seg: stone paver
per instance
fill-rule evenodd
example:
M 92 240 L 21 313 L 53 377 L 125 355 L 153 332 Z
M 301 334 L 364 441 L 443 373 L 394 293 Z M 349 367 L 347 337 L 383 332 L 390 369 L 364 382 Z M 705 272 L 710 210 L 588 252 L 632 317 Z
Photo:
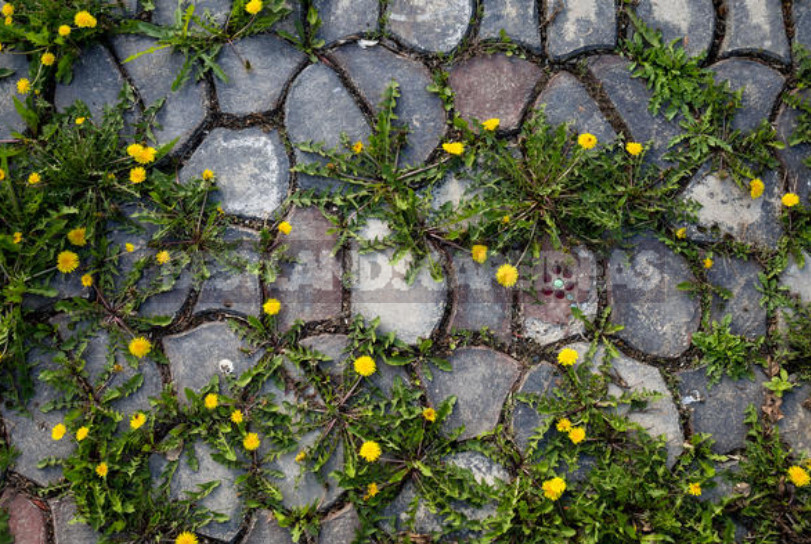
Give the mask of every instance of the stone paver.
M 329 44 L 339 39 L 355 35 L 361 35 L 365 33 L 374 32 L 377 28 L 379 4 L 376 0 L 315 0 L 313 4 L 322 20 L 322 25 L 317 34 L 319 38 L 323 39 Z
M 625 327 L 618 335 L 634 347 L 652 355 L 663 357 L 678 357 L 690 346 L 692 334 L 698 329 L 700 318 L 699 301 L 683 291 L 678 290 L 677 285 L 693 279 L 686 262 L 668 249 L 660 242 L 650 237 L 638 236 L 629 241 L 634 250 L 615 249 L 611 254 L 607 272 L 609 304 L 613 309 L 612 322 Z
M 457 298 L 450 324 L 452 329 L 478 330 L 485 326 L 497 337 L 504 341 L 509 341 L 512 305 L 512 291 L 502 287 L 495 281 L 495 272 L 504 261 L 500 256 L 489 257 L 486 262 L 481 264 L 474 262 L 470 254 L 457 251 L 451 256 L 456 275 L 457 289 Z
M 361 522 L 353 505 L 349 504 L 326 518 L 322 522 L 318 542 L 320 544 L 352 544 L 355 540 L 356 535 L 361 526 Z
M 794 0 L 792 7 L 793 11 L 794 31 L 795 29 L 794 39 L 794 43 L 802 45 L 807 48 L 811 48 L 811 0 Z
M 210 256 L 208 264 L 210 275 L 201 288 L 194 309 L 195 314 L 209 310 L 222 310 L 234 312 L 246 315 L 258 315 L 261 310 L 261 288 L 258 275 L 254 274 L 242 267 L 235 270 L 226 263 L 218 263 L 214 256 Z M 222 239 L 231 244 L 236 244 L 233 248 L 233 257 L 243 260 L 248 264 L 255 265 L 260 258 L 257 248 L 259 237 L 255 232 L 237 227 L 228 227 Z
M 54 96 L 54 104 L 58 110 L 63 111 L 77 100 L 82 100 L 88 107 L 94 120 L 100 124 L 103 118 L 103 111 L 105 106 L 112 106 L 116 104 L 125 82 L 118 68 L 112 55 L 104 46 L 96 45 L 83 51 L 81 55 L 73 67 L 73 78 L 70 85 L 57 84 Z
M 83 523 L 70 523 L 78 514 L 75 502 L 72 498 L 66 497 L 61 499 L 49 501 L 54 528 L 54 540 L 55 544 L 96 544 L 100 539 L 102 535 L 97 532 L 87 525 Z
M 750 131 L 755 129 L 764 119 L 769 120 L 774 104 L 780 93 L 785 83 L 785 78 L 778 72 L 762 63 L 746 59 L 734 58 L 715 63 L 711 68 L 715 73 L 718 81 L 727 81 L 732 91 L 743 88 L 741 108 L 736 114 L 732 124 L 732 130 Z
M 727 10 L 725 35 L 720 50 L 720 55 L 760 53 L 785 63 L 790 63 L 790 50 L 785 30 L 780 0 L 729 0 L 726 4 Z
M 47 544 L 47 521 L 44 512 L 25 495 L 16 491 L 11 488 L 7 488 L 0 498 L 0 507 L 9 514 L 8 529 L 15 542 L 19 544 Z
M 783 403 L 781 409 L 784 416 L 778 423 L 781 439 L 790 446 L 797 458 L 804 459 L 811 457 L 811 384 L 807 383 L 783 395 Z
M 449 372 L 433 371 L 433 381 L 425 381 L 428 400 L 432 406 L 437 406 L 450 396 L 456 396 L 457 400 L 452 412 L 443 425 L 443 431 L 447 433 L 464 424 L 465 429 L 459 437 L 462 441 L 492 430 L 498 422 L 504 400 L 519 376 L 521 366 L 514 359 L 488 348 L 480 347 L 467 347 L 458 349 L 449 358 L 453 370 Z
M 468 24 L 473 14 L 473 2 L 469 0 L 450 0 L 439 2 L 432 0 L 393 0 L 388 5 L 388 29 L 408 46 L 422 51 L 447 53 L 459 45 L 467 30 Z
M 288 530 L 280 527 L 273 513 L 267 510 L 260 510 L 255 513 L 250 529 L 248 531 L 243 544 L 293 544 L 292 538 Z
M 729 313 L 732 317 L 730 330 L 733 334 L 742 335 L 751 338 L 765 335 L 767 331 L 767 311 L 759 304 L 763 294 L 758 290 L 761 286 L 757 276 L 764 271 L 755 261 L 746 261 L 729 257 L 719 257 L 714 260 L 714 265 L 707 273 L 708 280 L 711 284 L 729 290 L 732 296 L 729 300 L 723 300 L 718 295 L 714 296 L 711 311 L 711 318 L 720 323 L 723 317 Z
M 14 70 L 13 75 L 7 78 L 0 79 L 0 139 L 6 139 L 11 137 L 13 132 L 21 132 L 26 128 L 26 124 L 17 113 L 13 101 L 13 97 L 18 96 L 16 92 L 16 83 L 19 79 L 28 77 L 28 63 L 24 54 L 14 53 L 5 50 L 0 53 L 0 69 Z
M 790 257 L 788 266 L 780 277 L 781 284 L 789 289 L 792 293 L 797 295 L 804 304 L 811 304 L 811 254 L 802 251 L 803 260 L 802 267 L 794 257 Z
M 552 395 L 555 388 L 559 387 L 563 378 L 558 368 L 551 364 L 542 362 L 530 370 L 525 376 L 518 390 L 518 394 L 534 396 L 538 398 L 542 398 Z M 516 444 L 521 452 L 526 455 L 532 437 L 536 434 L 536 429 L 546 420 L 531 405 L 524 402 L 517 402 L 513 412 L 511 424 Z M 535 451 L 543 447 L 543 438 L 539 443 Z
M 183 0 L 179 3 L 178 0 L 154 0 L 155 9 L 152 13 L 152 22 L 159 25 L 166 26 L 174 26 L 176 23 L 175 17 L 177 8 L 181 9 L 181 19 L 190 5 L 195 5 L 194 15 L 203 19 L 206 12 L 210 15 L 216 24 L 222 25 L 230 14 L 231 4 L 231 0 Z
M 800 195 L 801 201 L 806 202 L 811 192 L 811 170 L 802 161 L 811 154 L 811 144 L 803 144 L 795 146 L 788 146 L 791 136 L 798 126 L 799 112 L 783 103 L 775 123 L 778 137 L 786 144 L 785 148 L 777 152 L 786 168 L 788 178 L 787 189 Z M 805 102 L 811 101 L 811 90 L 790 93 L 799 96 Z
M 539 8 L 537 0 L 483 0 L 484 14 L 480 23 L 479 34 L 479 39 L 500 39 L 502 30 L 514 42 L 527 47 L 534 51 L 540 51 L 542 47 L 538 21 Z
M 500 130 L 508 131 L 517 129 L 523 112 L 542 76 L 542 70 L 528 61 L 502 54 L 473 57 L 456 65 L 449 71 L 449 82 L 455 94 L 455 106 L 458 113 L 467 120 L 477 119 L 483 121 L 492 118 L 500 118 Z
M 596 136 L 599 142 L 610 143 L 615 140 L 616 134 L 596 104 L 576 77 L 567 72 L 560 72 L 551 79 L 539 96 L 534 105 L 535 110 L 543 108 L 547 123 L 553 127 L 563 123 L 568 123 L 574 132 L 579 133 L 588 132 Z
M 246 217 L 269 218 L 287 196 L 289 185 L 289 163 L 284 146 L 277 132 L 266 133 L 258 128 L 235 130 L 218 128 L 211 131 L 180 172 L 180 181 L 185 182 L 194 177 L 199 177 L 206 168 L 212 170 L 217 177 L 217 195 L 225 212 Z
M 715 12 L 712 0 L 640 0 L 636 8 L 636 14 L 647 24 L 655 29 L 662 30 L 664 42 L 670 42 L 676 39 L 682 38 L 682 46 L 690 55 L 695 56 L 706 53 L 709 49 L 712 43 L 715 26 Z
M 547 27 L 547 40 L 546 49 L 549 56 L 554 60 L 564 60 L 579 53 L 597 49 L 614 48 L 617 39 L 616 28 L 616 14 L 614 2 L 610 0 L 551 0 L 546 3 L 546 17 L 552 21 Z

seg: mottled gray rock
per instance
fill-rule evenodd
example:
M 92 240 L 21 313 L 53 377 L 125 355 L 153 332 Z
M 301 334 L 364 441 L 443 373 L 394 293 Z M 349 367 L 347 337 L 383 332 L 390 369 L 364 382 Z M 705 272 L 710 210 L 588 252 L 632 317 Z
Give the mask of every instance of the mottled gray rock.
M 693 56 L 704 54 L 708 51 L 712 43 L 715 24 L 715 12 L 712 0 L 640 0 L 636 8 L 636 14 L 647 24 L 653 28 L 662 31 L 664 41 L 668 43 L 679 38 L 683 38 L 682 45 L 687 53 Z
M 318 540 L 318 544 L 352 544 L 355 540 L 356 533 L 361 528 L 361 523 L 357 512 L 352 504 L 349 504 L 340 510 L 330 515 L 321 522 L 321 529 Z
M 788 178 L 787 189 L 799 195 L 802 202 L 806 202 L 811 192 L 811 170 L 802 162 L 811 155 L 811 144 L 802 144 L 794 146 L 788 146 L 792 136 L 797 127 L 800 112 L 783 103 L 776 121 L 776 127 L 778 138 L 786 144 L 784 149 L 778 150 L 778 154 L 786 168 Z M 791 93 L 798 96 L 806 103 L 811 99 L 811 89 Z
M 780 0 L 728 0 L 726 4 L 727 10 L 726 29 L 720 52 L 720 55 L 761 53 L 787 64 L 791 61 L 789 46 L 785 30 Z
M 785 417 L 778 422 L 781 438 L 790 446 L 796 457 L 806 459 L 811 457 L 811 384 L 806 384 L 783 395 L 783 403 L 781 409 Z
M 522 285 L 535 289 L 535 297 L 531 292 L 524 290 L 520 292 L 519 297 L 526 335 L 542 345 L 548 344 L 574 334 L 584 333 L 584 324 L 572 314 L 572 308 L 576 307 L 590 319 L 596 317 L 598 304 L 597 281 L 597 261 L 595 255 L 582 246 L 577 246 L 569 252 L 557 251 L 547 247 L 541 252 L 540 259 L 533 264 L 532 275 L 535 279 L 531 287 L 528 281 L 523 280 Z
M 497 337 L 505 341 L 509 341 L 512 303 L 512 291 L 501 287 L 495 279 L 496 270 L 505 260 L 499 256 L 489 256 L 487 261 L 481 264 L 474 262 L 470 253 L 453 252 L 452 258 L 457 284 L 457 298 L 451 318 L 451 328 L 459 329 L 476 330 L 486 327 Z
M 318 12 L 323 25 L 318 30 L 317 37 L 325 40 L 328 44 L 345 37 L 376 31 L 379 12 L 379 3 L 375 0 L 315 0 L 314 5 Z
M 214 79 L 218 102 L 221 110 L 226 113 L 240 115 L 275 110 L 278 106 L 284 87 L 298 66 L 306 59 L 305 55 L 284 41 L 271 35 L 255 35 L 224 46 L 217 61 L 228 79 L 227 83 L 218 78 Z M 247 69 L 245 62 L 250 63 Z
M 528 61 L 502 54 L 473 57 L 456 65 L 449 71 L 449 83 L 454 92 L 456 110 L 463 117 L 469 121 L 474 118 L 483 121 L 492 118 L 499 118 L 501 122 L 499 128 L 503 130 L 513 130 L 518 128 L 522 114 L 533 93 L 535 87 L 542 77 L 541 69 Z
M 601 83 L 610 100 L 627 125 L 634 140 L 646 144 L 652 140 L 652 147 L 646 146 L 646 157 L 659 167 L 668 167 L 673 165 L 662 158 L 671 139 L 683 133 L 676 121 L 669 122 L 660 115 L 652 116 L 647 107 L 651 94 L 642 79 L 631 77 L 627 61 L 619 57 L 611 55 L 603 55 L 588 60 L 588 64 L 592 73 Z
M 614 2 L 610 0 L 551 0 L 546 3 L 546 17 L 553 20 L 547 27 L 547 54 L 554 60 L 563 60 L 582 52 L 604 48 L 613 48 L 616 44 L 616 15 Z
M 352 248 L 352 271 L 351 302 L 353 315 L 362 315 L 368 322 L 379 316 L 380 320 L 379 332 L 384 333 L 394 331 L 400 339 L 408 343 L 415 343 L 419 337 L 428 338 L 439 323 L 444 313 L 447 291 L 446 280 L 435 281 L 425 266 L 420 270 L 413 283 L 409 285 L 404 279 L 412 258 L 409 254 L 394 264 L 390 263 L 395 250 L 391 249 L 360 254 L 356 245 Z M 366 240 L 383 239 L 389 234 L 388 226 L 373 218 L 361 234 Z M 434 254 L 432 258 L 438 260 L 439 256 Z
M 204 16 L 206 12 L 211 16 L 214 22 L 218 25 L 222 25 L 226 20 L 231 10 L 231 0 L 154 0 L 155 9 L 152 13 L 152 22 L 159 25 L 166 26 L 175 26 L 176 22 L 176 11 L 180 8 L 180 24 L 187 8 L 191 5 L 195 5 L 194 15 L 205 21 Z
M 686 292 L 678 290 L 677 285 L 693 279 L 686 262 L 653 237 L 637 236 L 629 241 L 632 250 L 615 249 L 611 254 L 607 274 L 609 305 L 613 308 L 612 321 L 625 328 L 617 334 L 634 347 L 652 355 L 663 357 L 676 357 L 689 348 L 692 335 L 698 328 L 700 320 L 700 302 Z
M 99 541 L 102 535 L 94 530 L 90 526 L 83 523 L 70 523 L 78 514 L 77 508 L 73 497 L 66 497 L 61 499 L 48 501 L 51 511 L 54 527 L 54 538 L 55 544 L 94 544 Z
M 187 498 L 185 492 L 197 492 L 199 485 L 218 480 L 219 484 L 213 491 L 198 503 L 205 508 L 229 516 L 229 521 L 222 523 L 212 522 L 196 531 L 201 535 L 230 542 L 237 534 L 242 521 L 243 509 L 242 503 L 237 493 L 236 479 L 243 474 L 242 470 L 227 467 L 223 464 L 214 460 L 211 456 L 217 451 L 204 442 L 198 441 L 191 446 L 199 464 L 197 470 L 193 470 L 186 461 L 186 457 L 182 455 L 176 471 L 170 485 L 170 494 L 173 499 Z
M 811 304 L 811 254 L 803 251 L 803 266 L 793 257 L 789 257 L 789 264 L 781 276 L 780 281 L 781 285 L 786 287 L 794 294 L 798 295 L 801 301 L 806 304 Z
M 743 89 L 741 107 L 736 113 L 732 123 L 732 130 L 753 131 L 763 120 L 769 120 L 775 101 L 782 90 L 786 80 L 780 73 L 764 64 L 752 60 L 733 58 L 716 63 L 709 68 L 715 72 L 716 81 L 727 81 L 732 91 Z
M 542 45 L 539 29 L 537 0 L 483 0 L 484 14 L 480 25 L 479 34 L 479 39 L 500 39 L 500 33 L 503 29 L 507 36 L 514 42 L 525 46 L 535 51 L 540 51 Z
M 811 50 L 811 0 L 794 0 L 793 5 L 794 35 L 794 43 L 802 45 Z
M 710 387 L 705 367 L 679 373 L 680 382 L 679 387 L 680 402 L 690 414 L 690 424 L 694 433 L 710 433 L 715 441 L 712 447 L 714 452 L 724 454 L 744 447 L 746 434 L 748 429 L 744 422 L 746 408 L 752 403 L 759 409 L 763 403 L 764 391 L 762 386 L 768 379 L 760 368 L 755 368 L 755 381 L 746 379 L 734 380 L 725 375 L 719 383 Z
M 163 338 L 164 352 L 168 358 L 181 403 L 187 402 L 184 391 L 187 387 L 198 393 L 214 376 L 225 373 L 220 363 L 224 358 L 231 361 L 234 375 L 238 376 L 250 368 L 258 359 L 261 354 L 255 354 L 250 357 L 240 350 L 242 344 L 235 332 L 224 322 L 213 322 L 203 324 L 186 332 Z
M 261 310 L 262 293 L 258 276 L 237 263 L 231 261 L 223 263 L 217 261 L 214 255 L 210 255 L 208 263 L 210 276 L 203 284 L 194 309 L 195 313 L 210 310 L 226 310 L 248 315 L 258 315 Z M 250 265 L 256 265 L 260 258 L 257 248 L 259 237 L 255 232 L 236 227 L 228 227 L 223 237 L 224 241 L 235 244 L 232 257 L 239 259 Z M 239 266 L 235 271 L 232 266 Z
M 226 213 L 259 218 L 269 218 L 286 197 L 289 187 L 289 163 L 285 148 L 277 132 L 265 133 L 261 128 L 249 128 L 238 130 L 217 127 L 209 133 L 180 172 L 180 178 L 182 182 L 198 176 L 206 169 L 214 171 L 217 177 L 217 194 Z
M 597 105 L 577 78 L 568 72 L 560 72 L 551 79 L 536 101 L 534 106 L 535 110 L 543 107 L 548 125 L 555 126 L 564 123 L 569 123 L 572 130 L 576 133 L 590 133 L 596 136 L 599 143 L 610 143 L 615 140 L 616 134 L 611 126 L 607 121 Z
M 184 84 L 179 90 L 172 92 L 171 87 L 184 62 L 183 55 L 171 52 L 171 47 L 143 55 L 134 60 L 124 63 L 129 57 L 154 47 L 157 43 L 155 39 L 134 35 L 117 35 L 112 40 L 114 50 L 125 71 L 130 77 L 147 107 L 153 104 L 160 99 L 166 97 L 165 103 L 154 119 L 162 127 L 154 131 L 155 137 L 161 144 L 165 144 L 178 137 L 176 147 L 184 145 L 206 117 L 208 103 L 205 86 L 203 82 L 195 83 L 192 79 Z
M 281 263 L 281 270 L 275 282 L 268 285 L 268 298 L 277 298 L 281 303 L 281 310 L 277 317 L 278 322 L 283 329 L 289 328 L 297 318 L 306 321 L 325 320 L 340 314 L 342 302 L 342 282 L 341 253 L 332 255 L 337 235 L 326 233 L 333 225 L 323 217 L 317 208 L 294 209 L 292 214 L 287 220 L 293 228 L 289 235 L 279 235 L 289 247 L 287 254 L 295 262 Z
M 47 308 L 62 299 L 66 299 L 76 297 L 87 297 L 90 292 L 89 288 L 84 287 L 81 283 L 81 276 L 84 272 L 80 268 L 69 274 L 54 273 L 51 277 L 44 280 L 41 285 L 56 290 L 54 297 L 48 297 L 37 295 L 24 295 L 23 306 L 29 309 L 36 310 L 42 310 Z
M 708 281 L 713 285 L 721 287 L 730 291 L 733 297 L 728 300 L 724 300 L 716 294 L 713 298 L 713 304 L 711 310 L 711 316 L 713 320 L 720 322 L 725 315 L 731 314 L 732 318 L 730 329 L 733 334 L 743 335 L 749 338 L 754 338 L 765 335 L 767 331 L 767 313 L 765 308 L 760 305 L 761 293 L 757 290 L 761 286 L 757 275 L 763 272 L 762 268 L 754 260 L 748 261 L 727 257 L 720 257 L 715 259 L 713 267 L 707 271 Z
M 159 268 L 153 268 L 148 271 L 137 284 L 140 290 L 149 287 L 159 286 L 162 291 L 147 298 L 145 302 L 139 306 L 138 312 L 140 316 L 145 317 L 167 316 L 174 319 L 178 316 L 189 295 L 192 282 L 192 277 L 190 269 L 186 267 L 169 275 L 162 275 Z
M 464 424 L 465 429 L 459 437 L 462 441 L 492 430 L 498 422 L 504 400 L 520 374 L 520 365 L 514 359 L 488 348 L 480 347 L 467 347 L 456 350 L 449 359 L 453 369 L 451 372 L 434 371 L 432 382 L 425 381 L 427 396 L 431 406 L 437 406 L 450 396 L 457 396 L 457 401 L 450 416 L 443 422 L 443 431 L 447 433 Z
M 731 178 L 722 179 L 705 164 L 695 175 L 681 197 L 685 200 L 691 199 L 703 206 L 697 213 L 698 223 L 687 225 L 687 237 L 694 240 L 705 241 L 717 240 L 724 235 L 731 235 L 739 241 L 766 247 L 774 247 L 782 232 L 779 216 L 780 215 L 782 190 L 778 174 L 774 171 L 767 172 L 761 176 L 765 189 L 763 195 L 756 199 L 752 199 L 749 190 L 740 188 Z
M 73 79 L 69 85 L 57 84 L 55 89 L 54 104 L 59 111 L 64 111 L 77 100 L 81 100 L 87 105 L 94 120 L 98 123 L 102 122 L 104 106 L 115 106 L 125 82 L 110 52 L 103 45 L 94 45 L 82 51 L 80 58 L 73 65 Z
M 25 54 L 13 53 L 6 50 L 0 53 L 0 69 L 14 70 L 14 74 L 9 77 L 0 79 L 0 139 L 6 139 L 11 138 L 13 132 L 21 132 L 26 128 L 26 124 L 17 113 L 13 101 L 14 95 L 24 102 L 24 97 L 17 94 L 16 84 L 19 79 L 28 78 L 28 63 Z
M 273 513 L 268 510 L 258 510 L 254 517 L 250 528 L 242 544 L 293 544 L 292 538 L 288 530 L 280 527 Z
M 473 13 L 473 3 L 469 0 L 450 0 L 439 2 L 432 0 L 391 0 L 388 9 L 388 29 L 408 46 L 424 51 L 448 53 L 458 45 L 464 36 Z
M 542 398 L 552 395 L 555 388 L 560 386 L 561 374 L 557 367 L 545 362 L 541 362 L 527 373 L 518 391 L 519 394 L 536 396 Z M 517 402 L 513 411 L 511 424 L 516 443 L 522 454 L 526 455 L 531 437 L 536 434 L 537 428 L 546 421 L 532 406 L 524 402 Z M 538 450 L 542 447 L 544 439 L 539 442 Z
M 432 84 L 432 76 L 424 66 L 414 61 L 398 55 L 381 46 L 371 47 L 365 49 L 356 44 L 349 44 L 333 52 L 339 64 L 347 71 L 351 80 L 374 111 L 379 112 L 378 106 L 387 84 L 393 79 L 400 85 L 400 94 L 395 111 L 400 123 L 410 127 L 411 131 L 408 137 L 408 146 L 401 152 L 400 163 L 404 165 L 415 165 L 424 161 L 438 144 L 445 131 L 445 111 L 439 96 L 427 91 L 426 87 Z
M 338 147 L 341 133 L 346 133 L 350 141 L 367 140 L 371 131 L 362 113 L 335 73 L 323 64 L 319 63 L 306 68 L 295 80 L 291 86 L 285 105 L 285 119 L 289 137 L 293 145 L 309 141 L 322 142 L 327 148 Z M 298 186 L 303 189 L 317 188 L 326 189 L 334 187 L 337 181 L 298 174 Z M 296 158 L 298 163 L 306 163 L 320 160 L 316 155 L 304 153 L 297 149 Z

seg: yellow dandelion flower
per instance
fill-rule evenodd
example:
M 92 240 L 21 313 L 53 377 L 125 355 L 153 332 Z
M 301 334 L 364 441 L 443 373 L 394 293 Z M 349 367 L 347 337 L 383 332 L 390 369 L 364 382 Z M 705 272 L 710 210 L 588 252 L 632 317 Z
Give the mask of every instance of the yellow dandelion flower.
M 696 496 L 700 496 L 702 493 L 702 491 L 700 483 L 696 482 L 691 482 L 688 486 L 687 492 L 691 495 Z
M 75 120 L 75 124 L 80 126 L 81 125 L 86 121 L 86 118 L 84 117 L 77 117 Z
M 91 287 L 93 284 L 93 279 L 92 275 L 88 274 L 85 274 L 81 276 L 81 284 L 85 287 Z
M 6 174 L 5 171 L 1 168 L 0 169 L 0 181 L 2 181 L 6 178 Z M 0 49 L 1 51 L 1 46 Z
M 787 193 L 780 199 L 783 205 L 790 208 L 799 204 L 800 200 L 798 195 L 794 193 Z
M 585 429 L 581 427 L 573 427 L 568 433 L 569 438 L 574 444 L 578 444 L 584 440 L 586 436 Z
M 357 358 L 354 362 L 354 368 L 355 372 L 362 376 L 367 377 L 373 374 L 376 370 L 376 365 L 375 360 L 368 356 L 362 356 Z
M 597 143 L 597 138 L 593 135 L 589 133 L 583 133 L 578 136 L 578 145 L 584 149 L 589 150 L 595 147 Z
M 29 175 L 27 180 L 30 185 L 35 185 L 41 182 L 41 176 L 38 172 L 34 172 Z
M 259 438 L 257 433 L 247 433 L 243 441 L 243 447 L 248 451 L 253 451 L 259 448 L 261 441 Z
M 71 27 L 67 25 L 63 25 L 59 26 L 58 31 L 59 36 L 65 37 L 69 35 L 71 32 Z
M 134 143 L 127 146 L 126 151 L 129 156 L 134 159 L 138 156 L 143 152 L 143 145 L 136 143 Z
M 708 257 L 703 260 L 703 267 L 706 269 L 710 269 L 713 267 L 714 263 L 713 259 L 709 257 Z
M 513 266 L 509 264 L 503 264 L 498 269 L 496 273 L 496 279 L 499 284 L 505 287 L 509 288 L 514 286 L 518 279 L 518 270 Z
M 750 190 L 750 195 L 752 199 L 756 199 L 763 195 L 765 189 L 765 185 L 761 179 L 757 178 L 751 180 L 749 184 Z
M 367 486 L 367 490 L 365 496 L 364 494 L 363 500 L 369 500 L 369 499 L 374 497 L 375 496 L 379 493 L 379 489 L 376 483 L 372 482 Z
M 561 477 L 556 477 L 542 482 L 542 487 L 545 497 L 553 501 L 557 501 L 562 495 L 566 488 L 566 483 Z
M 364 146 L 363 142 L 359 140 L 359 141 L 355 142 L 352 147 L 352 151 L 356 154 L 360 154 L 363 150 Z
M 143 426 L 145 424 L 147 417 L 141 412 L 136 412 L 130 419 L 129 426 L 130 424 L 131 429 L 136 430 Z
M 136 162 L 143 164 L 148 164 L 155 161 L 156 155 L 156 149 L 152 147 L 143 147 L 141 152 L 138 157 L 135 157 Z
M 18 244 L 22 241 L 23 237 L 21 232 L 18 231 L 13 233 L 13 243 Z
M 202 172 L 201 176 L 203 180 L 208 181 L 212 180 L 214 177 L 214 173 L 211 169 L 206 169 Z
M 298 452 L 294 459 L 296 463 L 300 463 L 304 461 L 306 458 L 306 452 L 302 450 Z
M 67 234 L 67 238 L 69 242 L 73 245 L 81 247 L 85 246 L 87 242 L 86 239 L 86 227 L 80 227 L 71 230 Z
M 58 271 L 64 274 L 70 273 L 77 269 L 79 265 L 79 258 L 77 254 L 71 251 L 61 251 L 57 257 L 57 267 Z
M 4 22 L 6 26 L 11 26 L 13 23 L 13 19 L 10 15 L 9 17 L 6 17 Z
M 382 452 L 381 448 L 379 444 L 373 441 L 364 441 L 359 451 L 359 455 L 368 462 L 375 462 L 381 456 Z
M 238 409 L 234 409 L 236 410 L 233 410 L 230 416 L 231 421 L 236 424 L 240 424 L 244 421 L 244 417 L 242 411 Z
M 641 143 L 635 142 L 628 142 L 625 147 L 626 151 L 633 156 L 637 156 L 643 151 L 643 147 Z
M 218 394 L 210 393 L 205 396 L 204 400 L 204 404 L 207 409 L 210 410 L 217 408 L 218 404 Z
M 131 243 L 127 242 L 129 243 L 125 243 L 125 251 L 129 253 L 133 252 L 135 250 L 135 246 Z
M 245 6 L 245 11 L 252 15 L 256 15 L 262 10 L 263 6 L 263 2 L 260 0 L 250 0 Z
M 794 465 L 789 468 L 788 471 L 789 480 L 797 487 L 803 487 L 809 485 L 811 482 L 811 477 L 807 471 L 800 466 Z
M 443 150 L 449 154 L 453 155 L 458 156 L 462 155 L 464 151 L 464 144 L 460 142 L 449 142 L 447 143 L 443 143 L 442 146 Z
M 477 245 L 472 245 L 471 251 L 472 259 L 476 262 L 481 264 L 485 262 L 487 258 L 487 252 L 488 248 L 484 245 Z
M 504 215 L 501 220 L 503 224 L 509 224 L 510 220 L 510 216 L 508 215 Z
M 190 532 L 184 531 L 178 535 L 175 541 L 175 544 L 198 544 L 198 539 L 194 534 Z
M 283 221 L 278 225 L 278 231 L 285 235 L 289 235 L 292 231 L 292 227 L 289 222 Z
M 66 427 L 63 423 L 59 423 L 53 427 L 51 433 L 52 440 L 57 441 L 62 439 L 66 433 Z
M 129 177 L 131 183 L 135 184 L 139 184 L 145 181 L 147 176 L 146 170 L 142 167 L 137 167 L 130 170 Z
M 483 128 L 488 131 L 495 131 L 499 127 L 500 123 L 500 118 L 492 118 L 485 120 L 482 124 Z
M 80 442 L 87 438 L 87 437 L 89 433 L 89 428 L 85 426 L 82 426 L 77 430 L 76 435 L 76 440 Z
M 171 258 L 169 252 L 165 250 L 163 250 L 159 252 L 155 255 L 156 261 L 159 265 L 163 265 L 169 262 Z
M 13 4 L 8 3 L 3 6 L 1 11 L 3 16 L 12 16 L 14 13 L 15 8 L 14 8 Z
M 686 227 L 682 227 L 678 229 L 677 229 L 675 234 L 678 239 L 685 239 L 687 235 L 687 231 Z
M 96 466 L 95 471 L 97 475 L 103 478 L 105 478 L 108 474 L 109 470 L 108 466 L 105 462 L 101 462 Z
M 74 23 L 77 27 L 82 28 L 95 28 L 97 24 L 97 19 L 87 11 L 83 10 L 75 14 Z
M 144 337 L 136 337 L 131 340 L 128 347 L 130 353 L 137 358 L 142 358 L 148 354 L 152 350 L 152 345 L 150 341 Z
M 430 407 L 423 409 L 422 414 L 423 418 L 427 421 L 432 423 L 436 421 L 437 413 L 435 409 Z
M 263 305 L 263 310 L 265 314 L 272 316 L 276 315 L 280 312 L 281 306 L 280 301 L 274 298 L 270 298 Z
M 47 52 L 42 55 L 41 60 L 42 65 L 47 66 L 51 66 L 55 63 L 56 58 L 54 54 L 49 52 Z
M 557 360 L 560 365 L 565 366 L 572 366 L 578 361 L 579 355 L 577 351 L 571 348 L 564 348 L 558 353 Z
M 570 420 L 566 418 L 563 418 L 557 422 L 556 429 L 560 432 L 564 432 L 568 433 L 572 428 L 572 424 Z

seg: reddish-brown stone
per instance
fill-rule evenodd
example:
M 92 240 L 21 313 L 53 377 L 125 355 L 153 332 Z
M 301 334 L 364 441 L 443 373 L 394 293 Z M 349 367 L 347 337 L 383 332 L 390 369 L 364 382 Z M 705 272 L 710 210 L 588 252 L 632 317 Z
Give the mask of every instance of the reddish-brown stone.
M 9 528 L 16 544 L 45 544 L 47 539 L 46 520 L 43 511 L 32 502 L 26 495 L 18 493 L 11 489 L 7 489 L 0 499 L 0 507 L 4 508 L 9 514 Z

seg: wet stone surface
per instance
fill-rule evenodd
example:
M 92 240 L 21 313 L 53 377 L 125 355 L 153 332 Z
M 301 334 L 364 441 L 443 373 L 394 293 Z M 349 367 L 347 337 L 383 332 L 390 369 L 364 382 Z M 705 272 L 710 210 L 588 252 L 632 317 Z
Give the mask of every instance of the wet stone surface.
M 728 290 L 731 294 L 731 298 L 724 300 L 718 295 L 714 296 L 711 311 L 711 318 L 720 323 L 723 317 L 729 313 L 732 317 L 729 331 L 733 334 L 754 338 L 765 335 L 767 331 L 767 311 L 759 303 L 763 295 L 757 288 L 762 288 L 757 276 L 764 271 L 754 260 L 748 261 L 727 257 L 720 257 L 715 259 L 713 267 L 707 271 L 707 279 L 711 284 Z
M 484 11 L 479 30 L 479 39 L 500 39 L 502 29 L 511 40 L 538 52 L 542 49 L 541 38 L 539 30 L 538 17 L 539 9 L 537 0 L 483 0 Z
M 715 24 L 715 11 L 712 0 L 641 0 L 636 7 L 636 14 L 647 24 L 655 29 L 661 30 L 663 34 L 663 40 L 668 43 L 682 37 L 682 44 L 688 54 L 695 56 L 706 53 L 711 46 Z
M 560 72 L 551 79 L 539 96 L 534 105 L 535 110 L 543 108 L 548 124 L 555 126 L 566 122 L 577 134 L 588 132 L 596 136 L 600 143 L 612 143 L 617 135 L 596 104 L 576 77 L 567 72 Z
M 732 130 L 751 131 L 757 128 L 763 120 L 768 120 L 770 116 L 775 103 L 785 83 L 785 78 L 778 72 L 762 63 L 746 59 L 733 58 L 716 63 L 710 68 L 715 72 L 717 81 L 728 81 L 731 92 L 743 88 L 741 107 L 736 113 L 732 123 Z
M 790 50 L 784 24 L 780 0 L 731 0 L 726 3 L 728 12 L 726 19 L 726 30 L 720 53 L 724 55 L 729 54 L 743 54 L 760 53 L 785 63 L 790 63 Z
M 610 0 L 553 0 L 546 3 L 546 18 L 553 20 L 547 28 L 547 54 L 554 60 L 564 60 L 579 53 L 596 49 L 615 47 L 616 41 L 616 15 L 614 3 Z
M 449 52 L 459 44 L 465 34 L 473 12 L 473 3 L 469 0 L 450 0 L 439 2 L 432 0 L 392 0 L 388 5 L 388 29 L 408 46 L 427 52 Z
M 329 44 L 339 39 L 355 35 L 360 35 L 377 30 L 379 3 L 375 0 L 315 0 L 314 5 L 322 21 L 322 26 L 319 30 L 317 36 Z

